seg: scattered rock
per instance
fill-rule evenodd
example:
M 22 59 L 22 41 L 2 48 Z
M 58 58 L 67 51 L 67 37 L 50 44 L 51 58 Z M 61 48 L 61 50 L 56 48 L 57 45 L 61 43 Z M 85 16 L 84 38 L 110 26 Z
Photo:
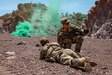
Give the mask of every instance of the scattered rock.
M 46 73 L 44 71 L 41 72 L 42 74 L 43 75 Z
M 38 44 L 36 44 L 36 47 L 40 47 L 40 45 Z
M 0 58 L 2 55 L 4 54 L 0 54 Z
M 26 45 L 26 42 L 24 41 L 20 42 L 16 45 Z
M 85 21 L 86 24 L 88 29 L 89 29 L 88 37 L 89 36 L 93 38 L 104 38 L 109 39 L 107 38 L 112 38 L 112 25 L 111 27 L 112 23 L 112 0 L 100 0 L 97 2 L 98 1 L 95 2 L 96 6 L 92 7 L 91 8 L 89 12 L 88 13 L 88 17 Z
M 5 59 L 5 56 L 3 54 L 0 54 L 0 59 L 3 59 L 1 60 Z
M 7 56 L 14 56 L 15 54 L 15 52 L 9 52 L 9 51 L 5 53 Z
M 102 67 L 100 68 L 102 69 L 107 69 L 109 68 L 104 66 Z
M 84 39 L 84 41 L 82 47 L 83 55 L 88 56 L 89 56 L 94 63 L 96 63 L 96 65 L 92 67 L 93 71 L 88 74 L 87 72 L 83 72 L 83 71 L 79 69 L 79 70 L 72 68 L 71 67 L 62 65 L 58 63 L 52 63 L 44 61 L 39 59 L 40 53 L 39 48 L 37 47 L 32 47 L 33 44 L 34 46 L 38 43 L 33 42 L 38 39 L 40 38 L 38 36 L 33 38 L 33 40 L 28 38 L 29 39 L 23 38 L 18 39 L 15 37 L 13 37 L 7 34 L 0 34 L 0 40 L 11 39 L 12 39 L 13 42 L 11 43 L 7 43 L 10 41 L 4 42 L 5 41 L 0 41 L 0 56 L 3 56 L 1 57 L 0 58 L 0 66 L 4 66 L 7 69 L 4 71 L 1 73 L 0 71 L 0 75 L 5 75 L 3 72 L 6 73 L 6 71 L 7 70 L 9 71 L 10 69 L 11 74 L 18 75 L 34 75 L 32 74 L 41 75 L 112 75 L 112 67 L 111 69 L 112 63 L 112 50 L 111 52 L 112 46 L 112 40 L 110 39 L 106 40 L 102 39 Z M 18 46 L 17 43 L 21 42 L 21 41 L 25 40 L 26 44 L 28 41 L 28 45 L 29 43 L 32 45 L 27 47 L 26 45 Z M 10 52 L 15 52 L 15 55 L 5 56 L 5 55 L 7 51 L 10 55 Z M 55 35 L 54 37 L 49 37 L 50 39 L 50 41 L 56 41 Z M 106 54 L 109 50 L 110 54 Z M 92 52 L 90 53 L 86 53 L 90 51 Z M 73 50 L 75 47 L 76 46 L 73 46 Z M 10 73 L 6 74 L 8 75 L 10 75 Z M 105 69 L 102 69 L 100 68 L 104 68 Z M 15 45 L 14 45 L 15 43 L 17 44 Z M 51 70 L 51 71 L 49 70 L 50 68 Z M 2 67 L 1 69 L 3 69 Z
M 9 60 L 15 59 L 15 56 L 10 56 L 5 59 Z

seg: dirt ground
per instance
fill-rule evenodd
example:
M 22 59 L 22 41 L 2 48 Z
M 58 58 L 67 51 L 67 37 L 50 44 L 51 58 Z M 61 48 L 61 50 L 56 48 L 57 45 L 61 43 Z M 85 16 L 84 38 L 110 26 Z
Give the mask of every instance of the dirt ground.
M 91 59 L 91 63 L 93 63 L 92 71 L 90 73 L 84 72 L 81 69 L 77 70 L 68 66 L 65 66 L 57 63 L 53 63 L 47 62 L 40 60 L 39 59 L 40 47 L 42 47 L 37 45 L 40 45 L 39 40 L 42 37 L 33 37 L 29 38 L 23 37 L 14 37 L 6 33 L 4 34 L 0 34 L 0 75 L 112 75 L 112 40 L 110 39 L 97 39 L 85 38 L 83 43 L 81 53 L 86 56 L 89 56 Z M 50 41 L 56 41 L 56 37 L 49 37 L 50 39 Z M 16 54 L 9 55 L 5 54 L 8 52 L 13 52 Z M 72 47 L 73 51 L 75 47 L 75 45 L 74 44 Z M 24 44 L 21 44 L 21 42 L 24 42 Z

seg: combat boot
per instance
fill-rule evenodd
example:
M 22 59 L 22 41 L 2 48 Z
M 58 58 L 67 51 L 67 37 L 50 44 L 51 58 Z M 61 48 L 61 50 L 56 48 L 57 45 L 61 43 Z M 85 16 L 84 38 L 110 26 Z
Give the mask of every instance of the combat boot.
M 73 59 L 72 63 L 72 67 L 77 68 L 85 67 L 84 68 L 85 72 L 89 72 L 93 70 L 92 69 L 90 62 L 90 59 L 86 57 L 81 57 L 83 58 L 79 58 Z
M 86 59 L 84 63 L 84 68 L 86 72 L 88 72 L 92 71 L 92 68 L 90 62 L 90 60 L 87 56 Z
M 87 60 L 83 57 L 81 58 L 76 58 L 72 60 L 72 62 L 71 66 L 77 68 L 84 66 L 84 61 Z

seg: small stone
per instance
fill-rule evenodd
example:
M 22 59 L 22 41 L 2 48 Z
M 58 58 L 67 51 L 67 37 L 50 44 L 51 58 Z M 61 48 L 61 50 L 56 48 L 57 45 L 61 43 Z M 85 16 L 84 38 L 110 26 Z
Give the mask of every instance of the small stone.
M 9 60 L 15 59 L 15 56 L 10 56 L 5 59 Z
M 6 55 L 12 56 L 15 55 L 15 52 L 8 52 L 10 51 L 6 52 Z
M 26 42 L 24 41 L 20 42 L 16 45 L 26 45 Z
M 38 44 L 36 44 L 36 47 L 40 47 L 40 45 Z
M 101 67 L 101 69 L 109 69 L 106 67 Z
M 42 74 L 43 75 L 46 73 L 44 71 L 41 72 Z
M 77 72 L 76 75 L 80 75 L 82 74 Z
M 49 71 L 52 71 L 52 69 L 49 69 Z
M 0 56 L 3 56 L 3 54 L 0 54 Z

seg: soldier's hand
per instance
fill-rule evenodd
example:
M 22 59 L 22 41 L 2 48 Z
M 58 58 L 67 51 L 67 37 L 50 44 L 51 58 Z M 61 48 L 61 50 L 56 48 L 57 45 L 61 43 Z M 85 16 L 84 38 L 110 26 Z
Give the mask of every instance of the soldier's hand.
M 62 36 L 63 33 L 61 32 L 57 35 Z

